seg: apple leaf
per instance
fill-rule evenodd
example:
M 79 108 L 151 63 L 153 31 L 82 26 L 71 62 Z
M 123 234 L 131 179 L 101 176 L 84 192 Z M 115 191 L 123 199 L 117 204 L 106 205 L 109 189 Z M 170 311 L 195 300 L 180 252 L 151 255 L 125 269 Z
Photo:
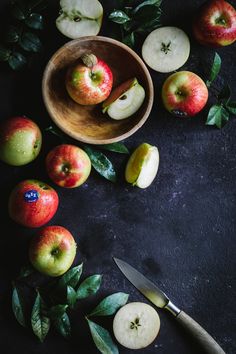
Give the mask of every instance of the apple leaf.
M 93 149 L 90 147 L 86 145 L 84 148 L 89 157 L 91 161 L 92 165 L 97 172 L 105 178 L 112 182 L 116 182 L 116 173 L 112 164 L 110 160 L 102 153 L 98 151 Z
M 50 316 L 51 319 L 53 324 L 56 329 L 63 337 L 68 338 L 71 336 L 71 327 L 69 318 L 66 312 L 68 305 L 56 305 L 51 308 L 49 312 Z
M 5 41 L 9 43 L 16 43 L 18 42 L 20 38 L 21 32 L 19 28 L 15 26 L 9 26 L 9 27 L 6 33 L 5 37 Z
M 162 2 L 162 0 L 147 0 L 137 6 L 133 11 L 134 15 L 135 14 L 140 11 L 140 9 L 144 8 L 142 7 L 153 5 L 157 7 L 161 7 L 160 6 Z
M 68 307 L 68 305 L 66 304 L 60 304 L 58 305 L 52 306 L 49 310 L 49 317 L 53 320 L 58 319 L 56 318 L 61 318 L 62 316 L 66 311 Z
M 130 33 L 124 37 L 123 38 L 123 43 L 132 48 L 134 48 L 135 43 L 135 39 L 134 32 L 132 32 Z
M 102 276 L 100 275 L 92 275 L 84 280 L 80 285 L 77 291 L 77 299 L 82 299 L 94 294 L 99 290 L 101 284 L 102 278 Z
M 114 343 L 108 331 L 102 327 L 92 321 L 88 319 L 87 320 L 90 330 L 93 340 L 98 350 L 103 354 L 118 354 L 119 352 L 117 347 Z
M 215 125 L 219 128 L 221 128 L 228 122 L 229 118 L 229 112 L 225 109 L 223 105 L 218 105 L 220 104 L 212 106 L 208 114 L 206 125 Z
M 114 10 L 111 14 L 110 12 L 109 19 L 118 24 L 123 24 L 131 20 L 130 19 L 129 17 L 124 11 L 120 10 Z
M 18 288 L 14 285 L 13 287 L 12 300 L 12 309 L 16 319 L 17 319 L 18 323 L 24 327 L 26 327 L 26 322 L 24 313 L 24 309 L 22 299 Z
M 50 328 L 50 319 L 46 314 L 46 306 L 42 298 L 38 292 L 35 302 L 33 306 L 31 317 L 31 323 L 34 334 L 38 337 L 41 342 L 43 342 Z
M 83 263 L 81 263 L 81 264 L 77 266 L 72 268 L 65 273 L 60 279 L 58 283 L 58 287 L 61 288 L 65 288 L 68 286 L 70 286 L 74 288 L 76 287 L 80 279 L 82 272 L 83 267 Z
M 89 317 L 94 316 L 102 316 L 113 315 L 118 309 L 126 304 L 128 300 L 129 296 L 128 294 L 120 292 L 108 296 L 100 302 L 96 308 L 89 314 Z
M 41 42 L 37 35 L 33 34 L 35 33 L 28 32 L 24 32 L 21 37 L 19 43 L 19 44 L 23 49 L 27 51 L 38 52 L 41 50 L 42 46 Z
M 25 57 L 25 56 L 18 52 L 12 52 L 8 60 L 8 63 L 10 67 L 14 70 L 19 70 L 23 68 L 26 65 L 27 61 Z
M 73 287 L 69 286 L 67 286 L 67 302 L 70 308 L 74 308 L 74 306 L 77 300 L 77 294 Z
M 44 22 L 42 14 L 32 13 L 25 19 L 25 24 L 29 27 L 33 29 L 40 30 L 42 30 L 44 26 Z
M 25 19 L 29 14 L 29 8 L 27 6 L 26 2 L 20 1 L 15 1 L 13 4 L 11 11 L 12 16 L 16 19 L 21 21 Z
M 126 146 L 122 143 L 111 143 L 113 144 L 100 145 L 98 146 L 99 148 L 114 152 L 120 153 L 123 154 L 129 154 L 129 151 Z
M 11 51 L 1 46 L 0 47 L 0 61 L 8 61 L 11 55 Z
M 218 75 L 220 71 L 221 67 L 221 62 L 222 64 L 221 58 L 217 52 L 216 51 L 212 67 L 211 69 L 210 78 L 206 83 L 207 87 L 209 88 Z
M 226 107 L 229 112 L 235 115 L 236 115 L 236 102 L 230 102 L 228 103 L 227 103 Z

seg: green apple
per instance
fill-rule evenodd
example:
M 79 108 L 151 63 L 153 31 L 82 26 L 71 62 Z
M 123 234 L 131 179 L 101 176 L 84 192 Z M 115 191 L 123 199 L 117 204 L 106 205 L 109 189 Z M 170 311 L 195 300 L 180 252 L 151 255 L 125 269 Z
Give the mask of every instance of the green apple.
M 14 117 L 6 120 L 1 124 L 0 129 L 0 160 L 10 165 L 19 166 L 27 164 L 34 160 L 38 155 L 40 151 L 42 142 L 42 137 L 41 132 L 39 128 L 36 123 L 29 119 L 25 117 Z
M 130 157 L 127 164 L 125 172 L 125 177 L 127 182 L 131 184 L 140 188 L 146 188 L 151 185 L 157 173 L 159 165 L 159 153 L 158 148 L 147 143 L 143 143 L 136 149 Z
M 126 305 L 121 308 L 117 313 L 113 321 L 113 329 L 114 335 L 118 342 L 125 347 L 129 349 L 141 349 L 146 347 L 152 343 L 155 339 L 159 332 L 160 326 L 160 319 L 158 314 L 154 308 L 149 305 L 145 303 L 138 302 L 134 302 Z
M 98 0 L 61 0 L 60 2 L 61 10 L 60 15 L 56 21 L 56 25 L 59 31 L 63 34 L 69 38 L 74 39 L 85 36 L 93 36 L 98 34 L 100 30 L 102 24 L 103 12 L 103 8 L 101 4 Z
M 40 272 L 44 274 L 49 276 L 56 277 L 61 275 L 65 273 L 71 266 L 74 260 L 76 253 L 76 244 L 74 239 L 72 235 L 68 230 L 61 226 L 47 226 L 42 229 L 39 232 L 36 236 L 34 236 L 30 245 L 29 254 L 30 260 L 33 266 Z
M 112 91 L 111 95 L 108 98 L 103 104 L 103 113 L 107 113 L 112 119 L 119 120 L 125 119 L 133 115 L 142 105 L 144 101 L 145 97 L 145 91 L 143 87 L 139 84 L 137 78 L 132 78 L 123 83 Z

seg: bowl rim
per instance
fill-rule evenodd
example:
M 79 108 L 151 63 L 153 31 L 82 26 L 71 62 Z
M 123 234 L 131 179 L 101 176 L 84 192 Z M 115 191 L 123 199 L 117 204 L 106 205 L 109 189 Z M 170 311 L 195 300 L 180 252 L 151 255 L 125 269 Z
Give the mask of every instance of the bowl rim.
M 154 88 L 152 79 L 149 71 L 143 60 L 141 58 L 136 52 L 123 43 L 119 41 L 109 37 L 101 36 L 85 36 L 70 41 L 66 43 L 57 50 L 50 58 L 45 68 L 43 73 L 42 84 L 42 97 L 48 113 L 54 123 L 66 134 L 72 138 L 78 141 L 85 143 L 96 145 L 108 144 L 121 141 L 129 137 L 134 134 L 137 130 L 141 128 L 148 118 L 151 112 L 153 104 L 154 98 Z M 53 60 L 64 51 L 65 48 L 72 46 L 76 43 L 83 41 L 89 41 L 87 40 L 93 41 L 92 40 L 104 42 L 108 42 L 118 46 L 122 48 L 130 54 L 139 63 L 143 70 L 145 74 L 147 81 L 149 92 L 150 92 L 147 104 L 147 107 L 143 116 L 137 124 L 128 131 L 116 137 L 112 138 L 99 139 L 80 136 L 72 131 L 68 129 L 62 124 L 58 122 L 54 116 L 51 108 L 49 103 L 49 99 L 47 94 L 47 85 L 48 75 L 50 70 L 53 66 Z

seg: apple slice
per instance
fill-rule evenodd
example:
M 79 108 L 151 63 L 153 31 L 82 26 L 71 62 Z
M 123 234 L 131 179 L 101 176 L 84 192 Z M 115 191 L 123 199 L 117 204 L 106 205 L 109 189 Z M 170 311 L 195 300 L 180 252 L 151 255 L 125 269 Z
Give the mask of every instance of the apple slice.
M 63 34 L 69 38 L 74 39 L 84 36 L 88 36 L 97 35 L 99 32 L 102 24 L 103 12 L 103 8 L 101 4 L 98 0 L 60 0 L 61 11 L 60 15 L 56 21 L 56 25 L 59 31 Z
M 144 60 L 148 66 L 157 71 L 162 73 L 166 73 L 174 71 L 178 69 L 185 64 L 189 57 L 190 51 L 190 42 L 188 36 L 180 29 L 176 27 L 164 27 L 157 29 L 150 33 L 145 40 L 142 49 L 142 55 Z
M 126 305 L 121 308 L 117 313 L 113 321 L 113 329 L 114 335 L 118 342 L 125 347 L 129 349 L 139 349 L 144 348 L 151 344 L 155 339 L 159 332 L 160 326 L 160 319 L 158 314 L 154 308 L 149 305 L 145 303 L 138 302 L 134 302 Z
M 129 117 L 135 113 L 142 105 L 145 98 L 145 91 L 143 87 L 139 84 L 136 78 L 132 78 L 123 83 L 119 87 L 115 88 L 107 100 L 103 104 L 103 113 L 107 112 L 112 119 L 119 120 L 125 119 Z
M 132 184 L 140 188 L 146 188 L 151 185 L 157 173 L 159 165 L 159 152 L 157 148 L 146 143 L 143 143 L 134 151 L 129 160 L 126 167 L 125 176 L 127 182 Z

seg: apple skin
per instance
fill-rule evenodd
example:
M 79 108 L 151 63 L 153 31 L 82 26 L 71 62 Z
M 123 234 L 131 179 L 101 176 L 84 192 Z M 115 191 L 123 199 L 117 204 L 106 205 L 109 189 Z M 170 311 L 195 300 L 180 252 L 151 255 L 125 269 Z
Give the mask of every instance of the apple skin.
M 232 44 L 236 41 L 236 11 L 232 5 L 227 2 L 223 0 L 210 0 L 205 3 L 200 7 L 199 12 L 196 16 L 193 25 L 193 32 L 196 39 L 199 43 L 208 46 L 212 47 L 225 46 Z
M 208 90 L 205 83 L 199 76 L 194 73 L 187 71 L 181 71 L 173 74 L 168 77 L 163 86 L 162 91 L 162 97 L 165 108 L 171 113 L 179 117 L 190 117 L 194 116 L 202 110 L 206 104 L 208 99 Z
M 91 162 L 87 154 L 83 150 L 76 146 L 67 144 L 63 144 L 56 147 L 47 154 L 46 161 L 46 168 L 49 176 L 54 183 L 62 187 L 70 188 L 74 188 L 79 186 L 83 184 L 87 179 L 91 171 Z
M 57 192 L 51 187 L 45 183 L 37 180 L 25 180 L 17 184 L 10 194 L 8 206 L 9 214 L 12 219 L 16 222 L 24 226 L 34 228 L 40 227 L 47 223 L 55 214 L 57 210 L 59 204 L 59 200 Z
M 97 57 L 97 63 L 93 67 L 89 67 L 82 63 L 78 63 L 70 68 L 68 69 L 66 77 L 66 88 L 68 93 L 73 100 L 77 103 L 84 105 L 93 105 L 98 104 L 102 102 L 107 99 L 110 94 L 112 88 L 113 82 L 113 75 L 111 70 L 107 64 L 103 61 Z
M 21 116 L 9 118 L 0 125 L 0 160 L 10 165 L 19 166 L 27 164 L 34 160 L 38 155 L 40 151 L 42 143 L 42 137 L 41 132 L 37 124 L 30 119 Z
M 75 258 L 76 252 L 76 243 L 71 233 L 65 228 L 61 226 L 46 226 L 38 232 L 38 234 L 32 238 L 29 250 L 29 257 L 32 264 L 38 271 L 44 274 L 49 276 L 56 277 L 61 275 L 65 273 L 71 266 Z

